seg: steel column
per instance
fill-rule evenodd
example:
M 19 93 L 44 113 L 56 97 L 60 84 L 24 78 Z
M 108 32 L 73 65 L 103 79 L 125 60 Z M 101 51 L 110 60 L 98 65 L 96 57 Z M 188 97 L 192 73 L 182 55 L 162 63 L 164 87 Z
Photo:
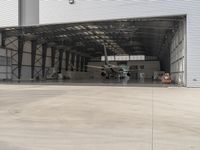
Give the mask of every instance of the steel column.
M 88 68 L 87 66 L 88 64 L 89 59 L 87 58 L 85 58 L 85 64 L 84 62 L 85 67 L 84 65 L 84 71 L 87 72 Z
M 65 62 L 65 70 L 68 71 L 69 67 L 69 58 L 70 54 L 67 50 L 65 53 L 66 57 Z
M 36 40 L 32 40 L 34 41 L 31 41 L 31 79 L 34 79 L 35 66 L 36 52 L 37 48 L 37 44 Z
M 76 71 L 80 71 L 79 70 L 80 56 L 78 55 L 76 55 Z
M 55 47 L 51 47 L 51 67 L 55 67 L 55 62 L 56 48 Z
M 1 34 L 1 46 L 4 47 L 5 47 L 6 34 L 5 31 L 2 31 Z
M 42 77 L 45 78 L 45 74 L 46 62 L 47 48 L 47 44 L 45 43 L 46 44 L 42 44 Z
M 81 57 L 81 72 L 83 72 L 84 68 L 84 57 Z
M 74 71 L 74 67 L 75 55 L 74 53 L 71 53 L 71 71 Z
M 63 57 L 63 50 L 61 48 L 59 51 L 59 73 L 63 72 L 62 71 L 62 67 Z
M 20 81 L 21 77 L 22 64 L 23 54 L 24 42 L 24 38 L 21 36 L 19 36 L 18 39 L 18 78 Z

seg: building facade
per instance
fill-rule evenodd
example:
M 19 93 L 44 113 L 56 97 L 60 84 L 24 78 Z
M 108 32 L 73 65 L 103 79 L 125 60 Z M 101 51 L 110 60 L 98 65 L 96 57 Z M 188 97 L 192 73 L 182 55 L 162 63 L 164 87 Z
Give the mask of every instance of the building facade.
M 58 24 L 76 22 L 95 21 L 110 20 L 132 18 L 166 17 L 167 16 L 178 16 L 182 15 L 186 16 L 185 22 L 182 22 L 181 25 L 180 32 L 174 36 L 174 41 L 171 45 L 171 72 L 177 76 L 181 76 L 184 80 L 184 85 L 188 87 L 200 87 L 200 43 L 199 45 L 200 37 L 200 21 L 199 17 L 200 11 L 200 2 L 196 0 L 189 0 L 191 1 L 183 0 L 175 0 L 171 1 L 167 0 L 158 0 L 154 1 L 146 0 L 137 0 L 139 1 L 131 0 L 83 0 L 74 0 L 74 4 L 67 0 L 18 0 L 20 1 L 12 0 L 2 0 L 1 4 L 3 9 L 0 10 L 0 15 L 1 19 L 0 24 L 1 27 L 24 26 L 40 25 L 51 24 Z M 182 39 L 179 38 L 178 34 L 182 34 Z

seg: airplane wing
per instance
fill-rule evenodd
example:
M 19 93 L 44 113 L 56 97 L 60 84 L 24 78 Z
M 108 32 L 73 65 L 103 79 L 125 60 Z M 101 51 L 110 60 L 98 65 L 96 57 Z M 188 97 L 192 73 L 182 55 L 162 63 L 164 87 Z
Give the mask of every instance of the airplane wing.
M 135 72 L 142 71 L 138 69 L 136 70 L 129 70 L 129 72 Z
M 111 65 L 111 68 L 116 69 L 118 69 L 119 67 L 119 69 L 123 67 L 115 65 L 114 65 Z
M 85 65 L 90 68 L 101 69 L 105 69 L 103 67 L 99 66 Z
M 119 66 L 112 66 L 113 69 L 121 69 L 121 67 Z

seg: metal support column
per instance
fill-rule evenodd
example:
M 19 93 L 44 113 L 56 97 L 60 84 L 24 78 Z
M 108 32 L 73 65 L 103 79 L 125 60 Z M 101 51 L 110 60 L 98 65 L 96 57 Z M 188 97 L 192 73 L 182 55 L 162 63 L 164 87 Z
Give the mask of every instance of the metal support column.
M 24 42 L 24 38 L 21 36 L 19 36 L 18 39 L 18 80 L 22 79 L 21 78 L 22 63 L 23 55 Z
M 46 62 L 47 48 L 47 44 L 45 43 L 46 44 L 42 44 L 42 77 L 45 78 L 45 74 Z
M 80 55 L 77 54 L 76 57 L 76 71 L 79 71 L 79 69 L 80 65 L 79 67 L 80 61 Z
M 37 44 L 36 40 L 32 40 L 34 41 L 31 41 L 31 79 L 34 79 L 35 67 L 36 52 L 37 48 Z
M 71 53 L 71 71 L 74 71 L 74 67 L 75 55 L 74 53 Z
M 66 57 L 65 62 L 65 70 L 68 71 L 69 67 L 69 58 L 70 54 L 67 50 L 65 53 Z
M 2 31 L 1 34 L 1 46 L 4 47 L 5 47 L 6 34 L 5 31 Z
M 82 73 L 84 70 L 84 57 L 81 56 L 81 69 L 80 69 Z
M 57 48 L 53 47 L 51 49 L 51 66 L 52 68 L 55 67 L 55 61 L 56 49 Z
M 60 49 L 59 52 L 59 73 L 63 72 L 62 71 L 62 67 L 63 57 L 63 49 Z
M 88 69 L 88 67 L 87 67 L 89 59 L 87 58 L 85 58 L 85 62 L 84 65 L 85 63 L 84 70 L 86 73 Z

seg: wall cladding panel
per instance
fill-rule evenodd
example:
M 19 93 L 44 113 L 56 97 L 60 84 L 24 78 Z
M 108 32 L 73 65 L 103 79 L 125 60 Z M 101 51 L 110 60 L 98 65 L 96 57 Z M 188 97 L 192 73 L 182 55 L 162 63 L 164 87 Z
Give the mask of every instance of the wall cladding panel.
M 46 57 L 46 67 L 51 67 L 51 57 L 47 56 L 49 57 Z
M 24 48 L 24 52 L 29 52 L 30 54 L 31 50 L 31 43 L 32 42 L 28 41 L 26 43 L 25 41 Z
M 47 48 L 47 56 L 50 57 L 51 57 L 51 48 Z
M 1 49 L 0 48 L 1 53 L 0 51 L 0 80 L 10 80 L 11 78 L 11 63 L 10 52 L 9 50 Z
M 0 2 L 1 6 L 0 4 L 1 7 L 0 12 L 0 27 L 11 26 L 17 26 L 18 24 L 18 0 L 1 0 Z
M 138 1 L 130 0 L 122 1 L 124 0 L 118 1 L 119 0 L 114 1 L 108 0 L 85 0 L 87 1 L 76 0 L 76 3 L 74 5 L 70 5 L 67 0 L 40 0 L 40 23 L 43 24 L 53 23 L 70 22 L 79 22 L 84 21 L 103 20 L 113 19 L 126 18 L 141 17 L 164 16 L 175 15 L 186 14 L 190 11 L 195 7 L 198 8 L 199 2 L 194 1 L 188 1 L 188 2 L 177 0 L 170 1 L 166 0 L 158 0 L 154 1 L 146 0 Z
M 24 51 L 23 56 L 22 65 L 29 65 L 30 67 L 31 63 L 31 53 L 25 53 Z

